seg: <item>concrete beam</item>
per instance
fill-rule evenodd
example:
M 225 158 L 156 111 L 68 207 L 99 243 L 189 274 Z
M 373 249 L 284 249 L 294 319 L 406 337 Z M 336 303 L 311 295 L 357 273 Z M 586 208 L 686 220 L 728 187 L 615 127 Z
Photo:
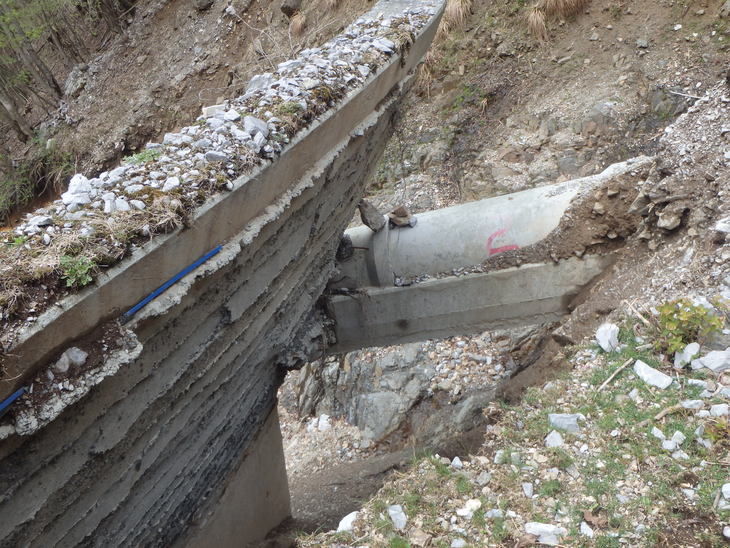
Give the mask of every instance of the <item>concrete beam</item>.
M 435 337 L 441 337 L 555 321 L 568 312 L 567 306 L 583 287 L 610 265 L 612 260 L 611 256 L 589 256 L 546 264 L 532 264 L 492 272 L 430 280 L 406 287 L 364 288 L 350 295 L 340 295 L 327 298 L 328 312 L 335 321 L 336 344 L 327 350 L 333 353 L 345 352 L 365 347 L 389 345 Z

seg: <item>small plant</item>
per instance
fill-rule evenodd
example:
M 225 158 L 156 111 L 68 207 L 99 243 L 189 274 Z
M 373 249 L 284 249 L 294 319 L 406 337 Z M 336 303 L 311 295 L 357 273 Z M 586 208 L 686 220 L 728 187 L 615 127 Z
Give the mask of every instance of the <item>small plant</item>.
M 124 164 L 138 165 L 147 163 L 157 158 L 161 155 L 161 151 L 156 149 L 146 149 L 138 153 L 128 157 L 123 160 Z
M 722 329 L 724 324 L 723 318 L 714 314 L 702 305 L 695 305 L 689 299 L 683 298 L 665 303 L 658 307 L 657 329 L 655 347 L 659 351 L 672 354 L 683 349 L 688 344 L 695 341 L 701 341 Z
M 20 236 L 16 236 L 8 245 L 11 247 L 15 248 L 23 246 L 26 242 L 28 237 L 21 235 Z
M 61 279 L 65 280 L 67 287 L 75 287 L 80 288 L 85 286 L 93 281 L 92 273 L 97 265 L 90 259 L 86 257 L 77 257 L 65 255 L 60 258 Z

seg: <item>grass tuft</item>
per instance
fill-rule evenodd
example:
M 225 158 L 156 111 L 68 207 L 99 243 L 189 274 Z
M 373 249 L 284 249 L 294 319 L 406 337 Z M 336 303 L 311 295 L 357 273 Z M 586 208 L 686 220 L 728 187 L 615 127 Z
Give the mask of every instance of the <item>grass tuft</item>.
M 528 29 L 535 38 L 541 41 L 546 41 L 548 37 L 547 24 L 547 20 L 564 20 L 577 15 L 586 8 L 591 0 L 539 0 L 529 11 L 526 19 Z

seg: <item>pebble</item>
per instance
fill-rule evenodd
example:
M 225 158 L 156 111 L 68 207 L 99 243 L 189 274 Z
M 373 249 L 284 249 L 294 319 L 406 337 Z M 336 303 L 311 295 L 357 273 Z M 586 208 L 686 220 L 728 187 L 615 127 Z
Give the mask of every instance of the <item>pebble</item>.
M 584 521 L 582 521 L 580 525 L 580 530 L 581 534 L 589 538 L 593 538 L 594 536 L 594 532 L 592 528 Z
M 522 488 L 524 495 L 528 498 L 532 498 L 534 491 L 534 487 L 532 483 L 530 482 L 523 482 L 522 484 Z
M 456 457 L 454 457 L 450 464 L 452 468 L 457 469 L 461 469 L 463 468 L 463 464 L 461 460 L 457 455 Z

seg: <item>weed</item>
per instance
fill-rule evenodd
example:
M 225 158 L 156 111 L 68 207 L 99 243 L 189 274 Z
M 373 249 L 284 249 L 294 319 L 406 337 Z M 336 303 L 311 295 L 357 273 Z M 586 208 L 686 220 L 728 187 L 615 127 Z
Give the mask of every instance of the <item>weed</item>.
M 139 165 L 144 164 L 151 161 L 157 159 L 161 155 L 161 151 L 157 149 L 146 149 L 124 159 L 122 161 L 123 164 Z
M 390 539 L 389 544 L 388 543 L 389 548 L 411 548 L 411 544 L 406 540 L 400 537 L 395 536 Z
M 672 354 L 683 349 L 688 344 L 695 341 L 701 342 L 722 329 L 724 322 L 723 318 L 716 315 L 702 305 L 695 305 L 689 299 L 683 298 L 662 304 L 658 308 L 659 312 L 655 336 L 655 347 L 658 351 Z
M 538 491 L 542 495 L 552 497 L 558 494 L 561 490 L 562 486 L 559 480 L 555 479 L 551 479 L 546 481 L 542 483 Z
M 14 237 L 12 241 L 8 243 L 8 245 L 15 248 L 23 246 L 26 242 L 28 237 L 21 235 L 19 236 Z
M 443 477 L 447 477 L 451 476 L 451 470 L 450 466 L 433 457 L 432 462 L 436 471 L 439 476 Z
M 568 469 L 574 462 L 572 457 L 564 448 L 559 447 L 549 449 L 550 457 L 549 455 L 551 466 L 564 471 Z
M 96 267 L 95 263 L 87 257 L 80 256 L 76 257 L 67 255 L 63 255 L 60 259 L 61 278 L 66 281 L 66 286 L 80 288 L 85 286 L 93 281 L 92 273 Z
M 492 527 L 492 537 L 495 542 L 501 545 L 509 536 L 509 532 L 505 524 L 505 518 L 498 518 L 493 520 Z
M 472 491 L 472 486 L 469 480 L 464 475 L 459 475 L 456 479 L 456 488 L 458 493 L 463 495 L 468 493 Z

